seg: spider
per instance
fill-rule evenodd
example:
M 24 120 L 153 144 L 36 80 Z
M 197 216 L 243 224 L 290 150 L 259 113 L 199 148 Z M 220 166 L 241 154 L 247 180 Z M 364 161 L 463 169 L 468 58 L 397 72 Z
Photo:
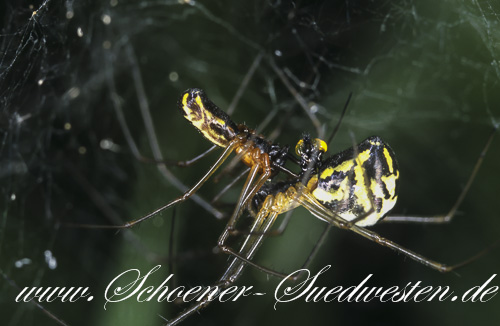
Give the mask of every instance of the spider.
M 244 125 L 234 123 L 227 114 L 216 106 L 201 89 L 189 89 L 183 93 L 178 102 L 179 111 L 203 136 L 215 145 L 224 148 L 222 154 L 197 183 L 182 195 L 149 214 L 120 226 L 112 226 L 112 228 L 129 228 L 189 198 L 203 185 L 226 160 L 233 151 L 237 153 L 237 158 L 250 168 L 247 178 L 231 216 L 218 240 L 218 247 L 233 258 L 225 272 L 215 285 L 220 291 L 232 285 L 242 273 L 246 265 L 251 265 L 265 272 L 283 278 L 288 275 L 265 268 L 251 261 L 265 236 L 269 234 L 277 216 L 302 205 L 315 216 L 333 226 L 352 231 L 383 246 L 388 247 L 420 263 L 441 272 L 449 272 L 477 258 L 484 252 L 456 265 L 446 265 L 427 258 L 381 236 L 367 228 L 382 221 L 395 222 L 443 223 L 451 220 L 471 184 L 496 131 L 494 130 L 477 162 L 464 190 L 448 214 L 434 217 L 386 216 L 396 203 L 399 184 L 399 171 L 396 157 L 392 148 L 379 137 L 372 136 L 346 150 L 326 158 L 327 143 L 320 139 L 314 139 L 305 134 L 295 147 L 296 157 L 289 153 L 289 147 L 274 144 Z M 238 252 L 225 244 L 230 235 L 241 233 L 235 229 L 237 222 L 244 209 L 248 209 L 253 218 L 253 222 Z M 168 325 L 175 325 L 208 305 L 211 301 L 206 297 L 167 322 Z M 300 173 L 295 173 L 284 166 L 288 160 L 300 167 Z M 274 179 L 280 173 L 288 178 L 279 182 Z M 304 266 L 310 262 L 309 257 Z
M 270 182 L 262 186 L 256 193 L 247 207 L 253 217 L 254 221 L 246 238 L 237 253 L 223 244 L 230 230 L 226 230 L 219 239 L 219 246 L 225 252 L 235 257 L 215 286 L 221 290 L 230 286 L 240 277 L 246 265 L 251 265 L 269 274 L 285 279 L 288 275 L 265 268 L 251 261 L 265 235 L 269 233 L 278 215 L 302 205 L 318 218 L 336 227 L 352 231 L 383 246 L 390 248 L 424 265 L 441 272 L 449 272 L 474 260 L 485 253 L 489 248 L 470 258 L 455 265 L 448 265 L 429 259 L 394 242 L 366 228 L 383 221 L 389 222 L 444 223 L 451 220 L 464 196 L 463 192 L 456 203 L 448 214 L 431 217 L 386 216 L 396 203 L 399 184 L 399 171 L 396 157 L 391 147 L 379 137 L 373 136 L 352 147 L 325 159 L 322 158 L 327 148 L 326 142 L 317 138 L 313 140 L 307 134 L 296 144 L 296 154 L 301 158 L 299 162 L 301 171 L 297 177 L 284 181 Z M 208 305 L 210 301 L 206 298 L 193 305 L 174 318 L 168 321 L 167 325 L 175 325 Z M 470 185 L 493 138 L 494 133 L 490 137 L 464 191 L 466 192 Z M 315 253 L 315 248 L 302 267 L 306 268 Z M 294 275 L 293 281 L 301 276 Z

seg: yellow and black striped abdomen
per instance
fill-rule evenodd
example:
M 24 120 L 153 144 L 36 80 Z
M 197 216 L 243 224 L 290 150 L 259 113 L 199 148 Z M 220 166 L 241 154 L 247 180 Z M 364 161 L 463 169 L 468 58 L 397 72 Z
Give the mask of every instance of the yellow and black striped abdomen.
M 214 144 L 223 147 L 227 147 L 232 139 L 233 140 L 238 131 L 237 125 L 232 121 L 228 115 L 219 108 L 208 98 L 203 90 L 194 88 L 184 92 L 178 102 L 178 106 L 183 116 L 194 125 L 202 135 Z
M 360 143 L 355 149 L 351 148 L 337 154 L 325 160 L 317 175 L 312 178 L 308 185 L 313 195 L 319 202 L 330 210 L 348 221 L 363 217 L 354 224 L 361 226 L 367 226 L 375 224 L 389 212 L 396 203 L 399 184 L 399 171 L 395 155 L 391 148 L 379 137 L 373 136 Z

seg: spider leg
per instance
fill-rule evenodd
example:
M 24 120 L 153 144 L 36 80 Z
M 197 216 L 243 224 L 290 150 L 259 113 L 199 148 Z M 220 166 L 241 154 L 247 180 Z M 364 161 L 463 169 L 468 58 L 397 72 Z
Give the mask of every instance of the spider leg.
M 249 234 L 242 245 L 236 256 L 231 262 L 226 271 L 216 284 L 219 294 L 222 289 L 228 288 L 238 279 L 247 263 L 254 265 L 250 260 L 252 259 L 256 251 L 262 242 L 264 236 L 263 234 L 271 228 L 279 213 L 278 211 L 271 211 L 274 200 L 270 195 L 257 215 L 251 228 L 251 232 L 262 233 L 259 235 Z M 203 299 L 189 307 L 174 318 L 168 321 L 167 325 L 172 326 L 178 324 L 188 317 L 209 305 L 211 301 L 206 295 Z
M 175 199 L 163 206 L 146 215 L 139 218 L 126 223 L 123 225 L 106 225 L 76 225 L 68 224 L 68 226 L 76 226 L 84 228 L 94 228 L 117 229 L 123 229 L 129 228 L 150 218 L 158 214 L 164 210 L 186 200 L 192 196 L 213 174 L 222 164 L 232 152 L 239 142 L 238 140 L 234 140 L 226 147 L 221 155 L 204 176 L 192 187 L 181 196 Z
M 158 139 L 154 128 L 147 98 L 145 94 L 144 87 L 139 69 L 137 67 L 136 57 L 132 48 L 127 47 L 127 54 L 131 63 L 132 74 L 139 103 L 139 107 L 155 162 L 160 162 L 164 161 L 159 145 Z M 110 95 L 117 118 L 121 129 L 125 137 L 127 143 L 135 158 L 140 160 L 142 156 L 133 137 L 124 115 L 122 103 L 117 91 L 114 78 L 109 72 L 106 76 L 107 82 L 110 89 Z M 175 176 L 166 166 L 164 163 L 158 163 L 158 169 L 162 176 L 178 189 L 181 191 L 185 191 L 189 189 L 179 180 Z M 222 213 L 201 197 L 194 195 L 191 199 L 219 220 L 223 217 Z
M 269 158 L 267 154 L 263 154 L 261 158 L 258 148 L 251 154 L 254 156 L 254 160 L 258 164 L 254 164 L 251 169 L 241 193 L 234 211 L 218 241 L 218 245 L 222 251 L 226 252 L 225 242 L 233 229 L 234 229 L 237 221 L 243 210 L 247 205 L 250 198 L 252 198 L 270 176 L 271 174 L 271 166 L 269 162 Z M 254 185 L 252 186 L 253 181 L 255 180 L 259 170 L 263 171 L 260 177 L 256 181 Z
M 290 187 L 285 193 L 278 193 L 275 198 L 275 206 L 273 209 L 272 213 L 280 214 L 288 210 L 287 218 L 295 206 L 293 202 L 302 203 L 297 197 L 301 197 L 302 191 L 308 191 L 305 187 L 301 187 L 299 193 L 294 187 Z M 250 265 L 268 274 L 281 278 L 286 278 L 288 277 L 293 281 L 297 280 L 302 274 L 300 273 L 291 277 L 287 274 L 266 268 L 251 261 L 246 257 L 241 254 L 241 250 L 238 254 L 228 246 L 218 246 L 225 252 Z M 252 227 L 250 231 L 244 232 L 248 235 L 242 248 L 254 237 L 259 236 L 259 243 L 263 238 L 264 236 L 275 235 L 270 229 L 270 227 L 262 228 L 258 228 Z M 300 268 L 305 269 L 310 263 L 318 251 L 332 226 L 329 224 L 325 229 L 309 255 Z M 257 215 L 255 220 L 259 220 L 263 210 L 267 210 L 265 202 Z M 288 223 L 288 218 L 284 221 L 278 230 L 278 232 L 283 232 L 282 228 L 286 227 Z M 243 231 L 237 231 L 237 233 L 244 233 Z M 277 218 L 273 215 L 273 219 Z
M 474 181 L 479 170 L 482 164 L 496 133 L 497 129 L 495 126 L 488 139 L 475 164 L 464 188 L 458 197 L 456 201 L 447 214 L 432 216 L 424 217 L 426 216 L 386 216 L 381 222 L 387 223 L 402 222 L 404 223 L 439 224 L 451 222 L 451 221 L 456 214 L 459 208 L 466 196 L 471 186 Z
M 156 159 L 143 156 L 140 152 L 134 152 L 133 154 L 136 160 L 146 163 L 163 164 L 169 166 L 189 167 L 208 155 L 218 148 L 218 146 L 214 145 L 202 153 L 191 159 L 182 161 L 160 160 L 156 160 Z
M 350 228 L 350 230 L 370 240 L 403 254 L 408 257 L 424 265 L 443 273 L 452 271 L 467 264 L 471 263 L 485 254 L 500 243 L 500 240 L 498 240 L 488 247 L 469 258 L 463 261 L 453 265 L 448 265 L 430 259 L 420 254 L 410 250 L 386 238 L 382 237 L 375 232 L 355 225 Z
M 496 246 L 500 244 L 500 240 L 498 240 L 488 247 L 469 258 L 463 261 L 453 265 L 449 265 L 438 262 L 406 248 L 388 239 L 381 236 L 377 233 L 366 228 L 355 225 L 349 223 L 338 215 L 325 209 L 306 189 L 300 197 L 301 203 L 315 216 L 328 222 L 332 225 L 340 228 L 349 230 L 381 245 L 387 247 L 412 259 L 424 265 L 441 272 L 450 272 L 471 262 L 479 258 Z
M 250 168 L 247 167 L 243 172 L 236 177 L 218 193 L 211 201 L 212 204 L 217 202 L 223 195 L 241 179 L 246 175 L 248 175 Z

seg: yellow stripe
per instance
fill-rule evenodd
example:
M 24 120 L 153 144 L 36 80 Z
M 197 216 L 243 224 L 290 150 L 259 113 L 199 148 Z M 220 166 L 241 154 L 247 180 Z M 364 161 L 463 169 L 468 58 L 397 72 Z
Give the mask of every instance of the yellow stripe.
M 186 114 L 186 119 L 190 121 L 204 136 L 206 138 L 213 143 L 221 147 L 226 147 L 228 144 L 228 140 L 215 129 L 211 128 L 212 125 L 218 125 L 222 130 L 227 128 L 225 121 L 218 117 L 208 110 L 205 107 L 200 96 L 198 94 L 194 100 L 200 109 L 199 113 L 195 112 L 188 104 L 189 93 L 185 93 L 182 99 L 183 109 Z M 198 117 L 198 114 L 202 116 Z
M 385 146 L 383 152 L 389 168 L 389 171 L 392 175 L 393 171 L 393 161 L 392 157 L 389 152 L 387 148 Z

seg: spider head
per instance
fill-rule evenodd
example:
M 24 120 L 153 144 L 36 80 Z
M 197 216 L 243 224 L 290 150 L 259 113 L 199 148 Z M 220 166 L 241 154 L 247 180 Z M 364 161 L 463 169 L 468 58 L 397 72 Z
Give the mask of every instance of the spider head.
M 295 148 L 295 152 L 300 158 L 300 164 L 303 174 L 307 171 L 317 171 L 321 167 L 322 159 L 323 154 L 327 151 L 327 144 L 323 140 L 316 138 L 312 139 L 309 134 L 304 134 L 301 140 L 300 139 Z

